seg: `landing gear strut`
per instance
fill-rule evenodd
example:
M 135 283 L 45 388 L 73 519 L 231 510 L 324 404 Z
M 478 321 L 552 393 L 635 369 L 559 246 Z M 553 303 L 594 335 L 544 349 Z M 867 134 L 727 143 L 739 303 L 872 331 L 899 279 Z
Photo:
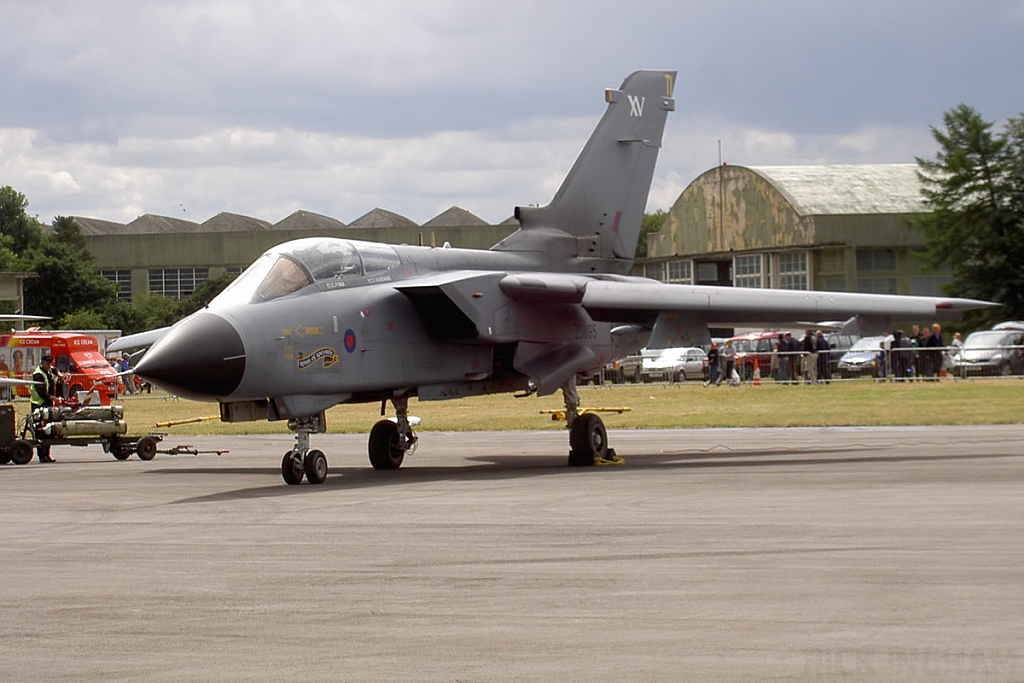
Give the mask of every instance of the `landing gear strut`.
M 325 480 L 328 472 L 328 465 L 325 454 L 320 450 L 309 450 L 309 436 L 313 433 L 320 433 L 324 431 L 326 422 L 324 412 L 317 415 L 291 419 L 288 423 L 289 429 L 295 432 L 295 447 L 284 454 L 281 468 L 283 480 L 290 485 L 300 484 L 304 476 L 310 484 L 320 484 Z
M 396 469 L 400 467 L 406 454 L 414 452 L 418 439 L 413 432 L 408 417 L 408 396 L 396 396 L 391 399 L 396 412 L 396 417 L 394 421 L 386 419 L 376 422 L 370 433 L 368 447 L 369 460 L 374 469 Z M 382 403 L 382 416 L 386 404 Z

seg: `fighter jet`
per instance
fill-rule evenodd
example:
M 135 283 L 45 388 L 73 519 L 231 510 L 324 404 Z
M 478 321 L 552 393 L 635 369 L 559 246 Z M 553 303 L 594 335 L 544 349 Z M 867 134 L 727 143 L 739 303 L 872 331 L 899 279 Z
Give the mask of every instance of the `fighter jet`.
M 181 397 L 219 402 L 222 421 L 285 420 L 295 435 L 294 447 L 284 454 L 280 471 L 287 484 L 324 482 L 329 469 L 325 453 L 310 448 L 310 436 L 325 429 L 325 409 L 340 403 L 372 402 L 391 403 L 396 416 L 373 424 L 368 441 L 369 462 L 375 469 L 397 469 L 417 443 L 408 412 L 409 398 L 431 401 L 503 392 L 546 395 L 562 389 L 569 428 L 569 466 L 584 466 L 613 456 L 601 418 L 591 413 L 577 414 L 576 376 L 641 349 L 678 346 L 708 339 L 709 323 L 818 320 L 859 315 L 879 323 L 892 318 L 945 319 L 986 303 L 960 299 L 674 285 L 629 275 L 667 115 L 676 108 L 673 93 L 676 71 L 633 72 L 619 88 L 605 90 L 606 111 L 552 201 L 544 207 L 516 207 L 519 230 L 488 250 L 405 246 L 324 237 L 294 240 L 268 250 L 205 308 L 165 330 L 148 333 L 147 341 L 158 338 L 134 369 L 140 377 Z

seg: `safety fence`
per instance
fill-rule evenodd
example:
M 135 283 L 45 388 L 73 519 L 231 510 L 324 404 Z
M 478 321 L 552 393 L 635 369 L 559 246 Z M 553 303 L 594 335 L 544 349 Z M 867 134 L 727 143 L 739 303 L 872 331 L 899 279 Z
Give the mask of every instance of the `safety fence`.
M 796 383 L 844 381 L 910 381 L 947 379 L 998 378 L 1024 378 L 1024 345 L 975 346 L 965 349 L 961 346 L 883 348 L 881 341 L 878 349 L 833 349 L 812 353 L 793 351 L 738 354 L 732 364 L 737 377 L 721 376 L 721 383 L 736 382 L 754 384 L 762 382 Z M 581 376 L 581 383 L 605 384 L 636 383 L 676 383 L 699 379 L 716 383 L 721 372 L 725 372 L 725 362 L 720 362 L 717 373 L 706 365 L 700 375 L 690 371 L 646 373 L 638 366 L 623 372 L 622 366 L 616 365 Z

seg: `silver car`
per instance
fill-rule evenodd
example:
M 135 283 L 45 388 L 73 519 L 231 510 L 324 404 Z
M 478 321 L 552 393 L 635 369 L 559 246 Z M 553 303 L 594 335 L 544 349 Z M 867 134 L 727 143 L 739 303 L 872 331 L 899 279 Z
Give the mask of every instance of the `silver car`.
M 990 330 L 974 332 L 968 336 L 959 354 L 953 360 L 954 371 L 962 377 L 971 374 L 992 375 L 1020 375 L 1022 371 L 1022 356 L 1021 343 L 1022 331 L 1005 330 Z
M 644 350 L 643 354 L 641 374 L 644 382 L 659 381 L 667 381 L 680 382 L 689 379 L 705 378 L 707 371 L 707 355 L 702 349 L 694 347 L 679 347 L 655 351 L 651 350 Z

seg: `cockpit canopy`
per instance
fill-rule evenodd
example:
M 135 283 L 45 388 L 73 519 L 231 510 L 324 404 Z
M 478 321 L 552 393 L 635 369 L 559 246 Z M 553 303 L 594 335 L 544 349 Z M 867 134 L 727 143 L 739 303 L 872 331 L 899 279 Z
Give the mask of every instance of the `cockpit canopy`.
M 247 303 L 259 303 L 281 297 L 313 284 L 329 281 L 339 282 L 387 270 L 401 264 L 400 258 L 393 248 L 384 244 L 334 238 L 319 237 L 296 240 L 279 245 L 263 254 L 210 304 L 210 308 Z

